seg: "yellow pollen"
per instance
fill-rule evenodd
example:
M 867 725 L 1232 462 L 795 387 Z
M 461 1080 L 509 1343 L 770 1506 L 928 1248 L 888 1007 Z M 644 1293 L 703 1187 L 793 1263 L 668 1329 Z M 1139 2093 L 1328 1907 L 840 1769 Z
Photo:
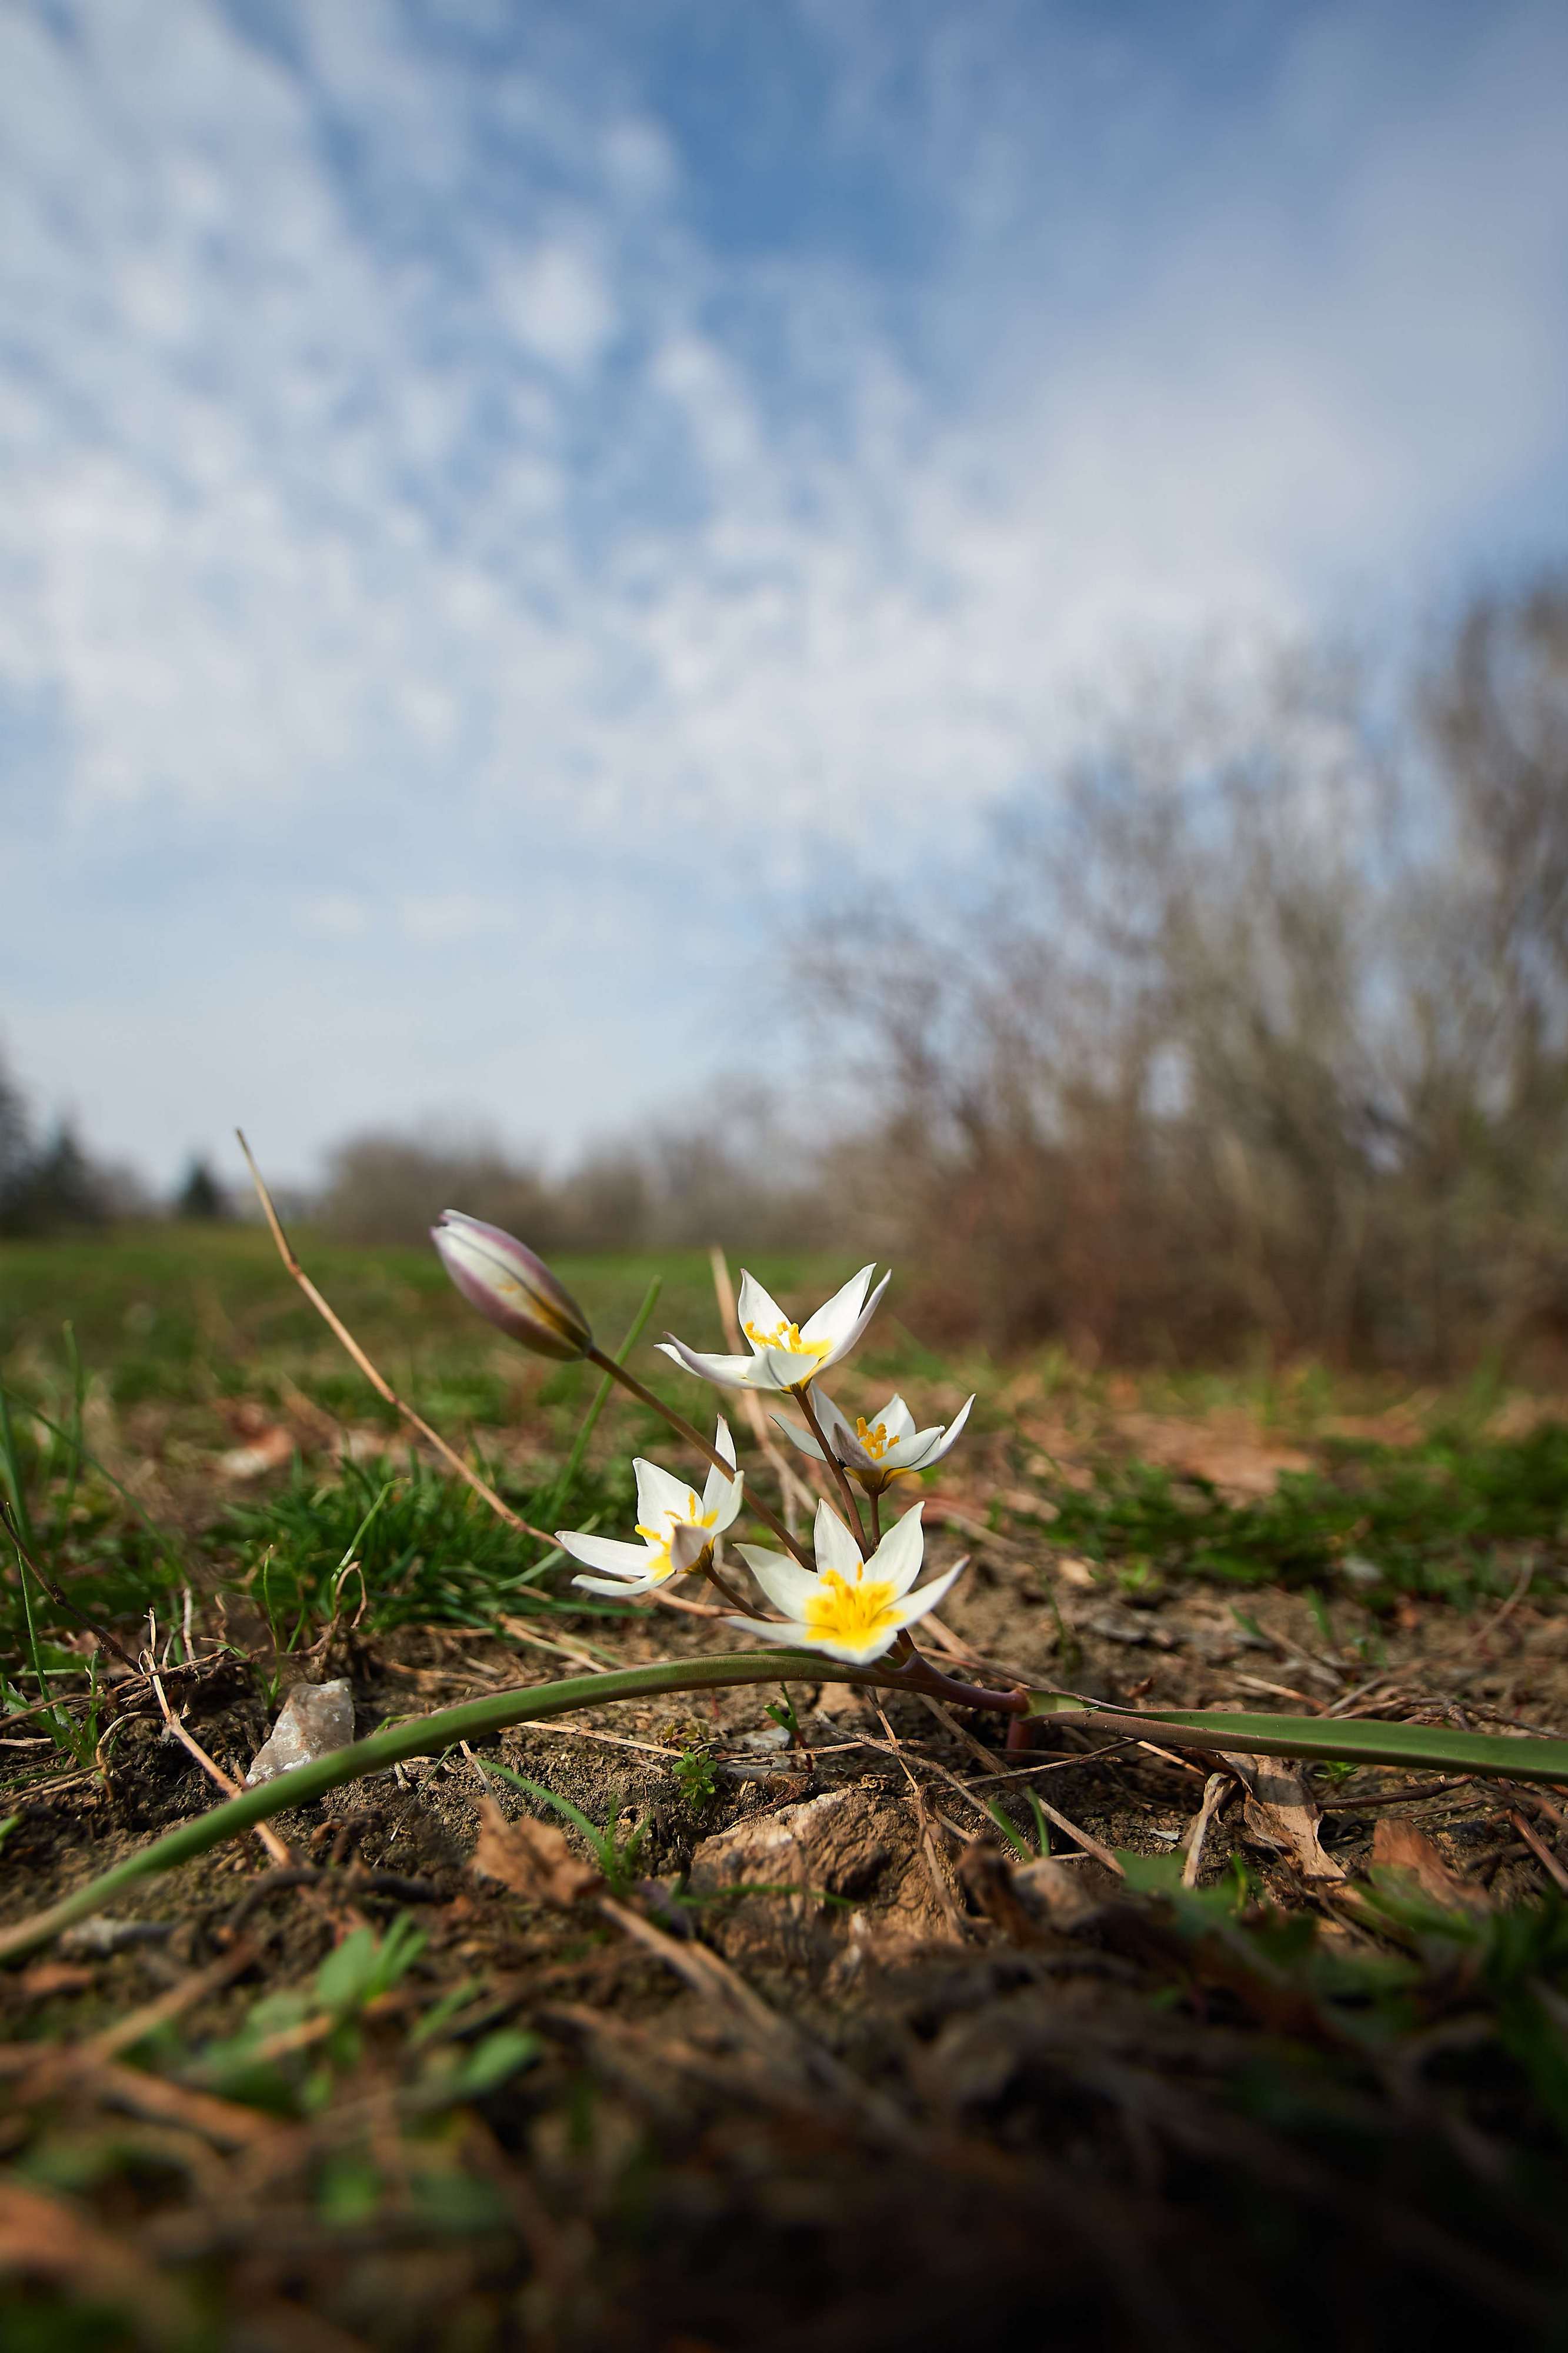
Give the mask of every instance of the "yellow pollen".
M 707 1529 L 714 1525 L 718 1516 L 717 1509 L 705 1513 L 695 1491 L 688 1490 L 685 1510 L 679 1512 L 668 1507 L 664 1515 L 664 1527 L 636 1523 L 634 1531 L 663 1562 L 663 1574 L 671 1572 L 670 1549 L 676 1526 L 687 1525 Z M 648 1563 L 649 1574 L 658 1574 L 654 1562 Z
M 863 1450 L 879 1461 L 884 1453 L 895 1441 L 889 1438 L 885 1423 L 879 1420 L 875 1426 L 868 1426 L 864 1418 L 857 1418 L 857 1435 Z
M 771 1347 L 819 1359 L 828 1354 L 832 1345 L 830 1341 L 806 1343 L 802 1339 L 799 1325 L 782 1321 L 769 1332 L 748 1321 L 743 1327 L 744 1332 L 757 1348 Z
M 891 1606 L 896 1598 L 890 1580 L 859 1580 L 851 1586 L 837 1570 L 829 1569 L 821 1573 L 817 1589 L 805 1603 L 803 1620 L 809 1632 L 821 1640 L 859 1642 L 899 1623 Z

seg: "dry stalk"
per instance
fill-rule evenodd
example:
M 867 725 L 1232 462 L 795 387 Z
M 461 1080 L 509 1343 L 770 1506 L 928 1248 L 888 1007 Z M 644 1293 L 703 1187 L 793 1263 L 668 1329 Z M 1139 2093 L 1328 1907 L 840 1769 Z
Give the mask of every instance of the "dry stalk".
M 493 1488 L 396 1393 L 303 1270 L 286 1236 L 270 1195 L 241 1130 L 236 1132 L 270 1231 L 285 1268 L 373 1387 L 507 1525 L 554 1550 L 554 1535 L 530 1524 L 510 1507 Z

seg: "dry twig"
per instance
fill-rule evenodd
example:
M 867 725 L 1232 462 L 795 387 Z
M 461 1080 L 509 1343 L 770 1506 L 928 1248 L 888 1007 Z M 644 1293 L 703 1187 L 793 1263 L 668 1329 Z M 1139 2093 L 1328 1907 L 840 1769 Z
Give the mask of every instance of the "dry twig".
M 398 1412 L 507 1525 L 555 1550 L 554 1535 L 530 1524 L 508 1505 L 493 1488 L 394 1390 L 303 1270 L 286 1236 L 270 1195 L 241 1130 L 236 1131 L 272 1237 L 287 1271 L 380 1396 Z

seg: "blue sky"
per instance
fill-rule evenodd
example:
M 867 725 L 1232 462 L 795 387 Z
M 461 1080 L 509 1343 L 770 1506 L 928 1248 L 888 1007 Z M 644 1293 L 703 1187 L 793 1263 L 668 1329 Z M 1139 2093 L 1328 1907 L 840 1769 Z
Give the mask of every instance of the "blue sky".
M 1568 499 L 1568 14 L 1553 5 L 953 0 L 16 0 L 0 18 L 0 1037 L 37 1094 L 161 1179 L 240 1120 L 279 1173 L 307 1176 L 322 1144 L 361 1124 L 473 1114 L 552 1157 L 648 1113 L 711 1118 L 707 1078 L 783 1051 L 760 1012 L 805 920 L 847 860 L 901 892 L 973 854 L 993 811 L 1049 773 L 1143 660 L 1402 609 L 1483 573 L 1563 553 Z

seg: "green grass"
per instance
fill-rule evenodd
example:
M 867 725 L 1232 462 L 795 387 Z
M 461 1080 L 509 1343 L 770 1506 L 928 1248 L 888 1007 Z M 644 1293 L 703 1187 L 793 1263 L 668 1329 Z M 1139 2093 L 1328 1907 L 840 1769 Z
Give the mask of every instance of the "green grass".
M 0 1464 L 42 1564 L 96 1620 L 126 1622 L 155 1605 L 164 1623 L 186 1583 L 241 1590 L 261 1604 L 281 1642 L 308 1641 L 338 1609 L 376 1629 L 411 1621 L 483 1625 L 502 1609 L 586 1605 L 566 1587 L 564 1565 L 499 1522 L 467 1490 L 408 1454 L 401 1427 L 298 1292 L 260 1229 L 165 1226 L 75 1242 L 0 1244 L 0 1382 L 11 1424 L 0 1430 Z M 1039 1488 L 1050 1543 L 1106 1564 L 1135 1601 L 1185 1576 L 1245 1588 L 1271 1583 L 1343 1595 L 1379 1609 L 1404 1593 L 1462 1601 L 1511 1583 L 1524 1546 L 1540 1549 L 1544 1583 L 1568 1531 L 1568 1429 L 1549 1425 L 1516 1440 L 1488 1436 L 1485 1420 L 1500 1398 L 1494 1367 L 1445 1400 L 1445 1425 L 1409 1448 L 1318 1441 L 1322 1467 L 1282 1476 L 1266 1498 L 1234 1504 L 1206 1482 L 1135 1462 L 1102 1467 L 1086 1493 L 1057 1481 Z M 301 1229 L 295 1240 L 307 1268 L 390 1379 L 453 1442 L 487 1449 L 491 1476 L 524 1519 L 626 1532 L 632 1504 L 628 1453 L 669 1451 L 661 1424 L 623 1400 L 559 1492 L 599 1379 L 591 1367 L 531 1359 L 474 1315 L 450 1286 L 432 1249 L 350 1249 Z M 690 1410 L 691 1387 L 650 1345 L 665 1328 L 715 1345 L 720 1326 L 704 1251 L 560 1261 L 605 1345 L 617 1347 L 657 1275 L 664 1287 L 634 1359 L 642 1377 Z M 237 1400 L 286 1416 L 302 1395 L 342 1422 L 384 1431 L 383 1457 L 345 1469 L 300 1465 L 267 1493 L 236 1495 L 211 1474 L 213 1455 L 234 1441 Z M 1331 1377 L 1314 1366 L 1279 1379 L 1225 1371 L 1161 1377 L 1166 1407 L 1233 1410 L 1242 1399 L 1264 1423 L 1326 1423 L 1337 1401 Z M 26 1598 L 8 1561 L 0 1657 L 15 1704 L 37 1699 L 68 1665 L 68 1620 L 37 1590 Z M 952 1381 L 952 1367 L 886 1313 L 869 1335 L 856 1372 L 872 1389 Z M 798 1313 L 844 1279 L 846 1261 L 805 1256 L 759 1259 L 755 1271 Z M 1107 1412 L 1110 1387 L 1057 1355 L 1034 1366 L 1036 1396 L 1078 1408 L 1091 1427 Z M 981 1392 L 975 1440 L 1013 1425 L 1012 1371 L 981 1362 L 964 1368 Z M 167 1461 L 204 1500 L 182 1521 L 142 1504 L 143 1472 Z
M 1499 1567 L 1500 1546 L 1561 1546 L 1568 1536 L 1568 1426 L 1545 1423 L 1524 1436 L 1504 1440 L 1442 1432 L 1410 1449 L 1342 1442 L 1329 1471 L 1282 1473 L 1270 1496 L 1233 1504 L 1206 1481 L 1137 1463 L 1101 1470 L 1087 1493 L 1054 1484 L 1046 1493 L 1052 1539 L 1118 1568 L 1130 1593 L 1154 1592 L 1163 1577 L 1187 1574 L 1237 1586 L 1341 1587 L 1374 1608 L 1403 1592 L 1464 1603 L 1515 1574 Z

